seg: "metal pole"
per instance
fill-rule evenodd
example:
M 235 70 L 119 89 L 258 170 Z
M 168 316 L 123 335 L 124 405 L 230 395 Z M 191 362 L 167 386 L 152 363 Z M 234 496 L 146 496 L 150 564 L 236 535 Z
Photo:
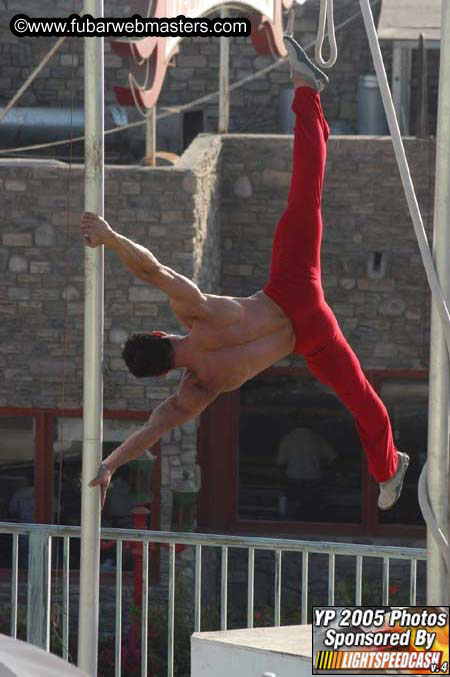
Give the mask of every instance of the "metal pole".
M 156 104 L 152 108 L 147 111 L 146 118 L 146 153 L 145 164 L 149 166 L 156 166 Z
M 429 499 L 436 521 L 445 530 L 448 517 L 449 430 L 448 422 L 449 410 L 449 359 L 440 317 L 433 300 L 431 319 L 429 395 L 428 460 L 428 469 L 427 474 Z M 438 117 L 436 144 L 436 184 L 434 210 L 433 256 L 442 288 L 448 299 L 450 292 L 450 83 L 450 5 L 448 0 L 443 0 L 442 16 Z M 444 605 L 449 603 L 448 595 L 450 582 L 443 557 L 430 529 L 427 529 L 427 602 L 432 605 L 437 604 Z
M 220 60 L 219 91 L 220 95 L 219 102 L 219 116 L 218 133 L 227 133 L 229 124 L 229 98 L 230 94 L 229 83 L 229 66 L 230 44 L 230 38 L 226 37 L 220 37 Z M 223 7 L 221 9 L 221 18 L 224 19 L 228 17 L 228 12 L 227 8 Z
M 100 490 L 89 488 L 88 483 L 97 474 L 102 455 L 103 382 L 102 377 L 103 341 L 103 247 L 85 249 L 85 310 L 83 419 L 84 425 L 82 475 L 81 529 L 80 587 L 78 641 L 78 666 L 94 677 L 97 673 L 97 661 L 99 594 L 100 526 Z M 85 103 L 85 209 L 102 216 L 104 205 L 104 95 L 103 37 L 87 37 L 84 43 Z M 85 0 L 85 13 L 97 17 L 103 16 L 103 0 Z

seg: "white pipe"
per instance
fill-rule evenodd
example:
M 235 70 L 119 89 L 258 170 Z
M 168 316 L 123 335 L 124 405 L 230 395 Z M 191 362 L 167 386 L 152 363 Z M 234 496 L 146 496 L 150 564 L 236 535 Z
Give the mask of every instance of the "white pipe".
M 448 568 L 450 554 L 447 536 L 437 522 L 432 511 L 430 501 L 428 494 L 427 479 L 427 461 L 423 467 L 419 478 L 418 489 L 418 494 L 419 504 L 425 521 L 430 530 L 432 531 L 441 552 Z
M 449 357 L 446 349 L 445 338 L 434 298 L 432 302 L 430 348 L 428 458 L 427 486 L 432 511 L 439 527 L 445 529 L 447 525 L 449 457 Z M 444 0 L 442 9 L 440 67 L 437 132 L 436 139 L 436 181 L 434 210 L 433 255 L 438 275 L 444 294 L 450 296 L 450 6 L 448 0 Z M 443 556 L 439 546 L 438 537 L 429 527 L 427 533 L 427 604 L 449 604 L 448 591 L 450 581 Z
M 97 673 L 97 657 L 99 602 L 100 527 L 100 488 L 92 489 L 87 485 L 96 475 L 101 462 L 102 452 L 103 383 L 102 378 L 103 344 L 103 247 L 93 249 L 85 247 L 85 314 L 84 347 L 83 440 L 81 523 L 80 589 L 78 636 L 78 666 L 94 677 Z M 104 92 L 103 37 L 89 37 L 84 39 L 85 105 L 85 210 L 103 216 L 104 202 Z M 85 0 L 85 13 L 95 17 L 103 17 L 103 0 Z
M 230 43 L 230 37 L 221 36 L 220 39 L 220 54 L 219 77 L 219 89 L 220 93 L 219 100 L 219 113 L 218 134 L 228 133 L 229 123 L 230 95 L 229 82 Z M 221 18 L 226 19 L 229 15 L 227 7 L 221 7 Z
M 415 192 L 397 119 L 377 35 L 369 0 L 359 0 L 374 64 L 392 139 L 395 154 L 405 194 L 428 281 L 436 307 L 441 318 L 447 349 L 450 355 L 450 313 L 447 299 L 440 284 L 434 265 Z

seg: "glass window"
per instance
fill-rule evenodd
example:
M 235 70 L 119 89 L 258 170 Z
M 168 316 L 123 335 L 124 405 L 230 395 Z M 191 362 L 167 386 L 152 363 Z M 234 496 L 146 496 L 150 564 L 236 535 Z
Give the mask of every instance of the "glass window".
M 294 376 L 259 377 L 249 382 L 240 389 L 239 490 L 239 517 L 243 519 L 260 520 L 357 523 L 361 521 L 361 448 L 351 416 L 331 391 L 307 373 L 300 373 Z
M 393 508 L 385 512 L 379 512 L 379 521 L 383 524 L 424 524 L 419 505 L 417 493 L 418 482 L 421 470 L 426 460 L 427 450 L 428 418 L 428 383 L 424 381 L 412 380 L 385 380 L 379 390 L 380 396 L 388 409 L 392 424 L 395 444 L 400 451 L 404 451 L 409 454 L 411 461 L 406 475 L 401 498 Z
M 34 519 L 35 496 L 34 481 L 35 429 L 35 422 L 33 416 L 6 416 L 0 415 L 0 514 L 2 520 L 27 523 L 32 523 Z M 11 536 L 1 536 L 0 567 L 10 568 L 11 564 Z M 28 555 L 28 540 L 24 535 L 19 541 L 19 567 L 26 566 Z
M 81 520 L 81 489 L 83 422 L 81 418 L 69 417 L 60 417 L 55 419 L 54 438 L 54 458 L 55 462 L 54 483 L 54 518 L 56 522 L 59 490 L 59 481 L 61 477 L 60 524 L 79 525 Z M 131 465 L 127 464 L 117 470 L 110 485 L 102 515 L 102 527 L 133 528 L 133 512 L 134 504 Z M 103 419 L 103 440 L 102 457 L 106 457 L 132 433 L 142 425 L 142 421 L 121 419 Z M 101 571 L 114 570 L 115 556 L 115 542 L 101 542 Z M 79 561 L 78 544 L 74 538 L 71 545 L 71 567 L 77 568 Z M 124 553 L 124 569 L 132 569 L 131 545 L 125 544 Z M 150 502 L 147 506 L 150 511 L 151 485 L 148 493 Z M 59 463 L 62 451 L 62 464 Z

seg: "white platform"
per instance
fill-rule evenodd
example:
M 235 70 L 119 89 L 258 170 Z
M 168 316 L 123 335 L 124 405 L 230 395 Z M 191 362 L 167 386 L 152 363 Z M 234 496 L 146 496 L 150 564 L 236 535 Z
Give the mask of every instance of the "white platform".
M 263 677 L 265 673 L 272 673 L 273 677 L 303 677 L 312 675 L 312 630 L 310 625 L 280 627 L 194 633 L 191 638 L 191 677 Z

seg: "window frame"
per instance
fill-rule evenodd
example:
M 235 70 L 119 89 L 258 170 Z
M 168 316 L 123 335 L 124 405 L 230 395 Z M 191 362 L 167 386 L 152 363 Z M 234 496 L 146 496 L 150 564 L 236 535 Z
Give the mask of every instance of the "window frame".
M 9 406 L 0 408 L 0 416 L 33 417 L 35 421 L 34 477 L 35 495 L 34 524 L 53 524 L 52 515 L 53 478 L 55 457 L 52 452 L 54 423 L 58 417 L 83 418 L 83 409 L 38 408 L 34 407 L 29 408 Z M 156 456 L 154 472 L 154 480 L 150 529 L 156 531 L 160 530 L 161 480 L 161 454 L 160 441 L 151 448 Z M 112 420 L 110 419 L 121 420 L 126 419 L 138 422 L 147 420 L 152 411 L 103 410 L 103 419 Z M 159 579 L 159 546 L 157 546 L 157 556 L 151 558 L 151 580 Z M 107 574 L 111 579 L 116 576 Z
M 357 523 L 311 522 L 242 519 L 238 514 L 239 456 L 239 390 L 225 395 L 223 408 L 218 404 L 212 413 L 207 411 L 202 415 L 198 439 L 198 461 L 202 469 L 203 484 L 198 503 L 198 523 L 201 531 L 217 533 L 218 528 L 221 533 L 281 535 L 303 537 L 330 534 L 338 536 L 404 537 L 407 529 L 407 538 L 426 538 L 426 527 L 421 525 L 387 524 L 380 524 L 377 505 L 378 485 L 370 475 L 365 455 L 361 453 L 361 520 Z M 368 380 L 379 395 L 383 383 L 387 380 L 428 380 L 428 370 L 401 370 L 372 369 L 364 371 Z M 272 379 L 285 376 L 298 376 L 309 375 L 309 371 L 302 367 L 279 367 L 270 368 L 259 374 L 257 378 Z M 225 453 L 230 468 L 219 474 L 213 456 Z M 211 444 L 212 436 L 208 431 L 216 431 L 216 444 Z M 226 439 L 225 447 L 221 448 L 221 438 Z M 215 505 L 211 519 L 211 506 L 214 498 Z

